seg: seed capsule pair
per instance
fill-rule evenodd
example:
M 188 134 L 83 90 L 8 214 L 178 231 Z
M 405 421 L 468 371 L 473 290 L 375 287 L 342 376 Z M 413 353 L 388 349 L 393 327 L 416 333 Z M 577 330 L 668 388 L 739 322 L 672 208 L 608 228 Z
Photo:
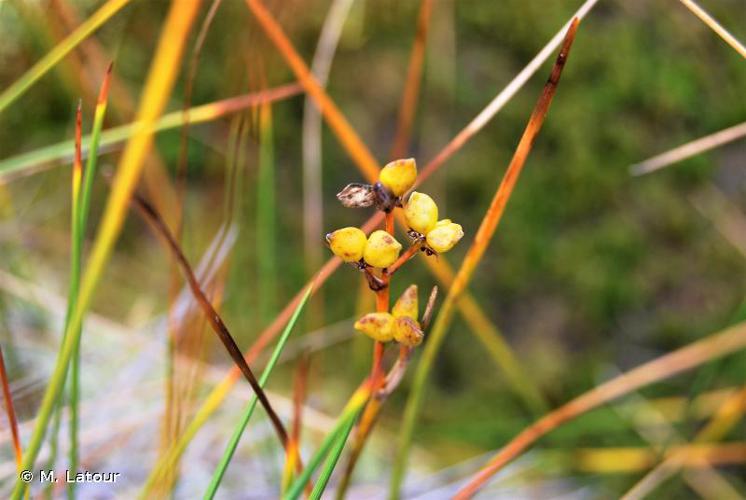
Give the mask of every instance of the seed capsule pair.
M 401 205 L 401 197 L 414 185 L 417 175 L 417 170 L 415 160 L 411 158 L 392 161 L 385 166 L 380 172 L 378 182 L 373 184 L 351 183 L 338 193 L 337 197 L 343 206 L 350 208 L 361 208 L 374 206 L 379 210 L 389 213 L 396 207 Z
M 391 312 L 375 312 L 366 314 L 355 323 L 354 328 L 379 342 L 387 342 L 394 340 L 404 345 L 411 347 L 417 346 L 422 342 L 424 335 L 418 322 L 418 306 L 417 285 L 411 285 L 396 302 Z
M 332 252 L 344 261 L 353 263 L 363 261 L 370 266 L 378 268 L 385 268 L 394 263 L 398 257 L 402 247 L 400 243 L 390 234 L 382 230 L 374 231 L 367 239 L 362 230 L 354 227 L 346 227 L 327 234 L 326 239 Z
M 426 194 L 414 191 L 410 196 L 404 209 L 405 218 L 410 229 L 423 236 L 429 248 L 438 253 L 450 251 L 463 236 L 463 228 L 458 224 L 454 223 L 449 219 L 438 220 L 438 207 L 431 197 Z

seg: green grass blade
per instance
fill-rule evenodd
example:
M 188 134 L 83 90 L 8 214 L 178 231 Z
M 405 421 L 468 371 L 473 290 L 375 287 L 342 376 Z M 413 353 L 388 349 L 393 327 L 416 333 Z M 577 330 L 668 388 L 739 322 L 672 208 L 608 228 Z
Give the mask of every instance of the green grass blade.
M 66 38 L 53 48 L 16 81 L 0 94 L 0 113 L 4 110 L 78 45 L 126 5 L 131 0 L 109 0 Z
M 272 312 L 275 308 L 277 274 L 276 269 L 276 231 L 275 168 L 272 113 L 270 104 L 265 104 L 260 109 L 260 128 L 259 167 L 257 187 L 257 212 L 256 237 L 258 270 L 257 268 L 258 288 L 258 303 L 259 317 L 262 324 L 268 323 L 272 318 Z
M 257 403 L 257 396 L 253 395 L 241 419 L 235 429 L 220 461 L 214 472 L 210 483 L 204 496 L 205 499 L 213 499 L 217 490 L 238 445 L 240 439 L 252 415 Z M 283 350 L 292 330 L 312 291 L 312 287 L 309 287 L 282 333 L 267 365 L 263 371 L 259 380 L 260 385 L 264 387 Z
M 311 458 L 302 472 L 295 480 L 288 489 L 287 493 L 283 496 L 283 500 L 294 500 L 298 498 L 316 470 L 333 447 L 335 449 L 340 440 L 345 441 L 355 421 L 367 402 L 370 395 L 370 388 L 366 385 L 359 389 L 350 399 L 334 427 L 327 435 L 324 439 L 316 452 Z M 337 461 L 334 459 L 334 464 L 330 465 L 332 470 Z
M 347 424 L 338 437 L 324 466 L 314 487 L 310 496 L 310 500 L 315 500 L 320 499 L 336 466 L 355 422 L 353 417 Z
M 75 232 L 75 242 L 73 246 L 77 250 L 78 274 L 79 281 L 80 265 L 82 258 L 82 251 L 89 211 L 93 182 L 97 171 L 98 149 L 107 106 L 108 93 L 111 77 L 112 66 L 110 65 L 102 83 L 94 115 L 94 121 L 91 136 L 91 146 L 83 176 L 82 187 L 79 197 L 77 217 L 74 222 Z M 79 460 L 78 446 L 80 377 L 80 341 L 82 333 L 82 325 L 80 325 L 74 335 L 76 339 L 71 360 L 70 387 L 70 417 L 69 432 L 70 438 L 69 461 L 69 469 L 74 473 L 78 470 Z M 68 487 L 68 498 L 75 498 L 75 482 L 69 482 Z M 70 297 L 75 300 L 73 309 L 77 302 L 77 289 L 75 295 Z
M 161 117 L 151 126 L 150 131 L 154 133 L 177 128 L 183 125 L 188 120 L 191 125 L 208 122 L 231 113 L 266 102 L 283 99 L 296 95 L 300 92 L 298 84 L 288 84 L 264 91 L 250 94 L 242 95 L 190 108 L 186 114 L 180 110 L 165 114 Z M 74 146 L 74 141 L 63 141 L 14 156 L 0 161 L 0 177 L 12 174 L 21 174 L 27 170 L 48 162 L 68 158 Z M 100 140 L 100 149 L 107 149 L 114 145 L 125 141 L 135 134 L 139 128 L 139 124 L 136 122 L 110 128 L 102 132 Z M 92 137 L 86 135 L 83 139 L 83 151 L 84 155 L 89 151 Z

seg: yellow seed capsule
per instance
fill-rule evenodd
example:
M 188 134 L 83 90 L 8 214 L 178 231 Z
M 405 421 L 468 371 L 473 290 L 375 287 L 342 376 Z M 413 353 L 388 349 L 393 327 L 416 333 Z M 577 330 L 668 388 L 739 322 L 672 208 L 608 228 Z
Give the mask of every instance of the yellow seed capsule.
M 358 262 L 363 256 L 367 241 L 365 233 L 359 229 L 354 227 L 346 227 L 335 231 L 326 235 L 326 239 L 332 252 L 346 262 Z
M 380 342 L 388 342 L 393 339 L 394 331 L 394 319 L 391 314 L 384 312 L 369 313 L 360 318 L 354 325 L 355 329 L 367 335 L 373 339 Z
M 410 285 L 399 298 L 394 305 L 391 312 L 395 318 L 404 317 L 408 317 L 416 321 L 418 317 L 418 290 L 417 285 Z
M 464 235 L 461 225 L 452 222 L 447 219 L 439 222 L 431 231 L 427 233 L 426 238 L 427 244 L 434 250 L 439 253 L 443 253 L 449 251 Z
M 422 234 L 427 234 L 436 224 L 438 217 L 438 208 L 432 198 L 426 194 L 414 191 L 410 196 L 404 210 L 406 221 L 410 228 Z
M 415 161 L 412 157 L 408 159 L 402 159 L 393 161 L 384 166 L 379 175 L 379 182 L 396 196 L 400 196 L 404 194 L 413 186 L 417 176 L 417 170 Z
M 409 317 L 401 317 L 394 319 L 393 336 L 396 341 L 402 344 L 410 347 L 414 347 L 418 345 L 422 342 L 424 335 L 417 322 Z
M 380 268 L 388 267 L 396 261 L 402 248 L 401 244 L 391 235 L 387 232 L 382 230 L 377 230 L 370 235 L 365 246 L 364 255 L 364 259 L 366 263 L 373 267 Z

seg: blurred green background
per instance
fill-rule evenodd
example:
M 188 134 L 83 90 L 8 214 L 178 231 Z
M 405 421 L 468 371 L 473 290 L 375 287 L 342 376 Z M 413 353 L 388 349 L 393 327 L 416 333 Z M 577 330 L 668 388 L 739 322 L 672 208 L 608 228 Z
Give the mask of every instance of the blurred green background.
M 581 25 L 554 102 L 493 241 L 470 287 L 480 305 L 508 339 L 531 377 L 554 407 L 603 380 L 724 327 L 745 316 L 746 254 L 743 237 L 746 226 L 746 142 L 741 140 L 646 176 L 631 177 L 628 166 L 693 139 L 742 122 L 746 116 L 746 66 L 744 60 L 675 0 L 602 0 Z M 423 166 L 511 80 L 575 11 L 580 1 L 528 0 L 435 0 L 410 154 Z M 275 212 L 271 231 L 257 225 L 258 127 L 248 111 L 236 215 L 240 232 L 230 260 L 223 306 L 224 318 L 245 348 L 308 278 L 303 237 L 302 136 L 303 96 L 273 104 Z M 515 396 L 481 345 L 457 316 L 438 361 L 415 438 L 439 468 L 501 446 L 536 416 Z M 416 1 L 354 0 L 329 75 L 328 92 L 382 163 L 391 146 L 420 4 Z M 61 164 L 37 174 L 8 181 L 0 242 L 2 269 L 65 295 L 68 262 L 69 165 Z M 510 103 L 424 186 L 448 216 L 463 225 L 466 238 L 447 258 L 457 268 L 500 180 L 551 66 L 547 62 Z M 216 14 L 197 66 L 192 103 L 200 104 L 294 80 L 282 59 L 257 26 L 242 1 L 225 0 Z M 92 309 L 123 324 L 137 325 L 167 309 L 170 259 L 148 227 L 132 213 Z M 223 220 L 231 136 L 235 116 L 190 128 L 183 244 L 191 261 L 196 263 Z M 0 160 L 71 137 L 81 78 L 96 88 L 99 80 L 61 64 L 0 116 Z M 96 2 L 13 0 L 0 4 L 0 88 L 9 85 L 54 44 L 60 9 L 72 7 L 82 19 L 96 8 Z M 145 78 L 167 3 L 137 0 L 95 33 L 98 43 L 115 62 L 115 74 L 136 99 Z M 311 404 L 333 413 L 369 370 L 370 341 L 357 337 L 312 354 Z M 581 418 L 545 440 L 548 446 L 570 449 L 585 446 L 646 446 L 629 420 L 606 408 Z M 323 128 L 323 229 L 362 224 L 368 212 L 341 209 L 333 196 L 347 183 L 363 180 L 328 128 Z M 740 354 L 644 390 L 643 397 L 685 396 L 745 382 L 746 358 Z M 358 306 L 359 273 L 343 267 L 330 279 L 308 313 L 305 332 L 352 319 Z M 267 2 L 304 58 L 311 61 L 329 1 Z M 51 342 L 57 334 L 43 312 L 1 291 L 3 340 L 12 343 L 28 330 Z M 703 1 L 702 5 L 740 40 L 746 39 L 746 3 L 742 0 Z M 419 283 L 421 299 L 435 280 L 417 259 L 394 284 L 394 298 L 411 282 Z M 175 178 L 181 134 L 176 130 L 157 135 L 157 151 Z M 410 382 L 407 378 L 386 406 L 380 426 L 396 433 Z M 587 476 L 584 480 L 613 496 L 627 489 L 639 475 Z M 363 465 L 375 471 L 391 454 L 391 443 L 378 443 Z M 292 365 L 269 384 L 274 391 L 291 393 Z M 98 180 L 92 222 L 97 221 L 107 194 L 106 182 Z M 689 490 L 676 478 L 659 492 L 675 499 Z M 276 242 L 272 262 L 258 261 L 263 237 Z M 182 73 L 168 110 L 181 109 L 186 79 Z M 690 438 L 699 424 L 687 414 L 676 428 Z M 109 126 L 129 122 L 133 115 L 112 110 Z M 210 337 L 212 363 L 229 365 Z M 263 265 L 269 265 L 274 294 L 260 281 Z M 102 164 L 115 166 L 118 148 L 104 155 Z M 32 396 L 22 407 L 22 418 L 34 415 Z M 11 357 L 11 373 L 24 374 L 24 364 Z M 92 101 L 83 101 L 87 129 L 92 118 Z M 743 422 L 731 436 L 746 438 Z M 743 477 L 728 476 L 745 492 Z M 377 481 L 363 472 L 360 480 Z

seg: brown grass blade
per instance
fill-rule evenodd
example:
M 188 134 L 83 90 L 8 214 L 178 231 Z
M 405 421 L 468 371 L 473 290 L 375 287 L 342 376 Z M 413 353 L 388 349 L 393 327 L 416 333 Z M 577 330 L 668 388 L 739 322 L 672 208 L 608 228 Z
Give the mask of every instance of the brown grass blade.
M 134 194 L 132 199 L 135 205 L 165 240 L 179 265 L 194 295 L 212 328 L 218 336 L 231 357 L 251 386 L 268 415 L 283 446 L 287 448 L 288 435 L 279 417 L 271 405 L 266 395 L 222 319 L 205 295 L 189 263 L 161 217 L 149 203 L 138 195 Z
M 470 498 L 496 473 L 540 438 L 565 423 L 589 411 L 641 387 L 663 380 L 712 360 L 746 348 L 746 322 L 743 322 L 639 366 L 588 391 L 549 413 L 524 430 L 503 447 L 480 472 L 475 475 L 455 496 L 459 499 Z
M 419 95 L 427 43 L 427 37 L 430 24 L 433 0 L 421 0 L 416 33 L 408 67 L 406 81 L 399 110 L 397 129 L 389 158 L 394 159 L 406 156 L 409 148 L 412 128 Z
M 283 473 L 282 488 L 283 494 L 292 481 L 292 477 L 293 471 L 302 472 L 297 468 L 300 464 L 300 450 L 301 444 L 300 440 L 302 427 L 303 408 L 307 392 L 308 379 L 310 367 L 310 357 L 306 351 L 301 356 L 295 374 L 293 388 L 293 417 L 291 429 L 286 455 L 286 460 Z M 309 495 L 312 490 L 312 484 L 308 482 L 306 491 Z

